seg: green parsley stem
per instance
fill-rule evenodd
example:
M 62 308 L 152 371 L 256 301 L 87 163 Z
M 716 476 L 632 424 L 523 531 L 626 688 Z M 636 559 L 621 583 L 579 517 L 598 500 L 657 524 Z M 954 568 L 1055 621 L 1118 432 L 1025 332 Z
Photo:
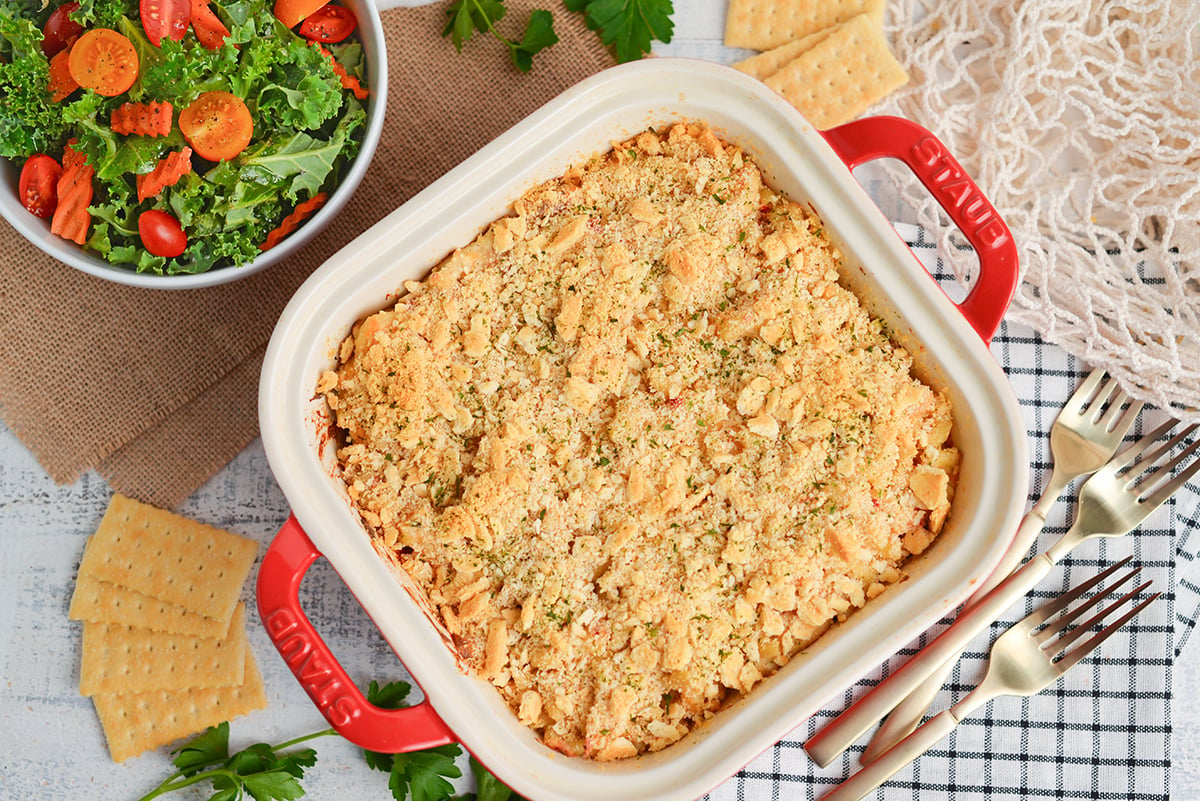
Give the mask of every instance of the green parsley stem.
M 189 775 L 183 771 L 177 771 L 169 776 L 151 792 L 137 800 L 148 801 L 191 785 L 201 781 L 223 775 L 233 777 L 237 781 L 241 779 L 234 773 L 225 769 L 215 769 Z M 335 729 L 329 728 L 297 737 L 274 746 L 272 750 L 279 752 L 316 738 L 339 734 Z M 222 756 L 192 766 L 192 770 L 225 762 L 229 756 Z
M 321 737 L 335 735 L 339 734 L 334 728 L 329 728 L 298 737 L 275 746 L 275 751 L 282 751 L 304 742 Z
M 137 801 L 150 801 L 160 796 L 183 788 L 199 782 L 223 775 L 231 777 L 236 783 L 241 779 L 234 772 L 224 769 L 214 769 L 186 777 L 182 777 L 175 781 L 170 778 L 146 795 Z M 178 778 L 181 774 L 174 774 Z
M 517 47 L 516 43 L 510 40 L 497 31 L 490 16 L 486 13 L 477 0 L 469 0 L 467 1 L 479 11 L 481 17 L 485 20 L 488 31 L 512 50 Z

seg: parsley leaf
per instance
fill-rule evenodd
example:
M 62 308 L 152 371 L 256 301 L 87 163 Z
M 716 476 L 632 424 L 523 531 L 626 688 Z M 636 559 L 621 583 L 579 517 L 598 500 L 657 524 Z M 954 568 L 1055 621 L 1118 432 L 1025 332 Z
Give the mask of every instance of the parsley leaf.
M 618 61 L 624 62 L 638 59 L 651 52 L 651 42 L 655 40 L 670 44 L 674 28 L 671 16 L 674 10 L 671 0 L 594 0 L 588 6 L 588 15 L 599 30 L 604 43 L 615 47 Z
M 209 727 L 204 733 L 177 749 L 173 762 L 183 775 L 191 776 L 201 768 L 226 760 L 228 756 L 229 722 L 223 722 L 215 727 Z
M 505 15 L 507 10 L 502 0 L 456 0 L 447 10 L 448 19 L 442 33 L 443 37 L 450 36 L 456 51 L 461 53 L 463 46 L 476 32 L 489 33 L 508 48 L 514 66 L 521 72 L 530 72 L 533 56 L 542 50 L 556 43 L 558 39 L 553 29 L 553 16 L 543 8 L 532 11 L 520 42 L 510 39 L 499 32 L 495 26 Z
M 316 764 L 318 754 L 311 748 L 296 748 L 300 743 L 338 733 L 333 729 L 325 729 L 274 745 L 255 743 L 229 756 L 229 723 L 223 723 L 208 730 L 174 751 L 174 764 L 179 770 L 138 801 L 147 801 L 207 780 L 213 790 L 206 801 L 295 801 L 306 794 L 300 783 L 306 769 Z M 388 786 L 397 801 L 525 801 L 505 786 L 472 757 L 469 764 L 477 786 L 477 793 L 456 797 L 450 779 L 461 778 L 462 772 L 455 761 L 463 752 L 456 743 L 404 754 L 384 754 L 363 750 L 368 766 L 389 774 Z M 382 685 L 372 681 L 366 694 L 370 703 L 393 710 L 405 706 L 412 686 L 404 682 L 393 682 Z
M 405 801 L 411 796 L 412 801 L 442 801 L 451 797 L 454 788 L 446 778 L 459 778 L 462 774 L 454 760 L 462 753 L 458 745 L 451 744 L 404 754 L 384 754 L 364 749 L 364 757 L 371 768 L 389 773 L 389 787 L 396 801 Z M 369 702 L 382 708 L 395 709 L 405 706 L 411 686 L 404 682 L 394 682 L 381 686 L 372 680 L 366 694 Z
M 672 16 L 674 9 L 671 0 L 565 0 L 565 5 L 569 11 L 584 12 L 588 27 L 597 31 L 605 44 L 614 49 L 619 63 L 636 60 L 650 53 L 652 41 L 670 42 L 674 31 Z
M 232 755 L 228 755 L 229 724 L 225 722 L 207 730 L 175 751 L 173 762 L 179 769 L 138 801 L 150 801 L 162 795 L 205 781 L 211 782 L 213 793 L 207 801 L 241 801 L 248 797 L 254 801 L 294 801 L 306 793 L 299 782 L 304 774 L 304 769 L 316 763 L 316 751 L 310 748 L 294 749 L 296 745 L 311 739 L 336 734 L 334 729 L 326 729 L 273 746 L 263 743 L 254 744 Z
M 407 697 L 411 690 L 411 685 L 402 681 L 392 682 L 381 686 L 375 681 L 371 681 L 366 694 L 369 702 L 374 705 L 386 709 L 398 709 L 407 706 Z
M 381 686 L 374 680 L 369 683 L 366 695 L 369 703 L 384 709 L 396 709 L 407 706 L 406 700 L 412 686 L 403 681 L 393 682 Z M 393 755 L 363 749 L 364 758 L 370 768 L 384 772 L 391 773 L 393 766 Z
M 449 19 L 442 33 L 443 37 L 449 34 L 457 52 L 461 52 L 464 44 L 475 32 L 486 33 L 494 31 L 494 24 L 502 19 L 507 11 L 501 0 L 456 0 L 447 11 Z
M 454 743 L 437 747 L 393 756 L 389 786 L 396 801 L 404 801 L 411 795 L 412 801 L 441 801 L 452 795 L 453 787 L 446 778 L 459 778 L 462 774 L 454 761 L 461 753 L 460 747 Z
M 522 797 L 516 794 L 493 775 L 480 763 L 472 756 L 470 760 L 471 771 L 476 781 L 476 801 L 525 801 Z
M 511 53 L 514 64 L 520 72 L 529 72 L 532 66 L 532 59 L 535 54 L 557 42 L 558 38 L 553 29 L 553 19 L 551 13 L 543 9 L 537 9 L 532 12 L 522 40 L 519 45 L 511 49 Z
M 280 771 L 271 771 L 263 773 L 250 774 L 243 778 L 243 785 L 248 793 L 257 801 L 292 801 L 303 796 L 305 792 L 295 777 L 286 772 Z

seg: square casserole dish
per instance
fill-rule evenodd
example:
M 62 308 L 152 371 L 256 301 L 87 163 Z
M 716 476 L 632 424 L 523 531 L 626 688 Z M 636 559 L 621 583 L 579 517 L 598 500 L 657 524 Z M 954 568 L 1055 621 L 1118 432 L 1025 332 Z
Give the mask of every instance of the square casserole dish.
M 401 752 L 458 740 L 507 785 L 533 801 L 591 801 L 697 798 L 724 780 L 966 599 L 994 568 L 1008 547 L 1025 505 L 1028 469 L 1025 435 L 1015 398 L 986 346 L 1010 300 L 1016 277 L 1015 247 L 1003 222 L 936 139 L 917 126 L 895 118 L 870 118 L 821 134 L 762 84 L 728 67 L 685 59 L 651 59 L 606 70 L 556 98 L 376 224 L 314 272 L 284 310 L 267 350 L 260 387 L 260 423 L 268 461 L 294 512 L 265 557 L 258 579 L 258 603 L 265 627 L 285 660 L 327 719 L 349 739 L 374 750 Z M 467 244 L 527 190 L 633 134 L 685 120 L 704 122 L 755 160 L 773 188 L 814 209 L 844 256 L 841 279 L 914 355 L 916 375 L 950 397 L 956 417 L 951 437 L 963 454 L 954 510 L 935 545 L 905 566 L 906 577 L 676 744 L 655 753 L 607 764 L 563 755 L 543 745 L 513 714 L 490 683 L 462 672 L 446 636 L 433 621 L 405 575 L 374 548 L 337 475 L 329 411 L 314 391 L 319 376 L 334 365 L 339 346 L 356 321 L 393 303 L 405 280 L 421 278 L 453 249 Z M 972 293 L 957 307 L 940 290 L 854 179 L 850 166 L 883 155 L 902 158 L 940 200 L 978 250 L 981 270 Z M 421 688 L 426 700 L 406 710 L 381 711 L 366 702 L 298 606 L 297 591 L 305 570 L 319 555 L 329 560 Z

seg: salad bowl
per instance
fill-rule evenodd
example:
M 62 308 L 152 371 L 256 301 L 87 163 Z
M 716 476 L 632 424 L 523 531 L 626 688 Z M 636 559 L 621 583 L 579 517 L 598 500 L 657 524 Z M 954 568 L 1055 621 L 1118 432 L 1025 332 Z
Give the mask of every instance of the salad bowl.
M 257 273 L 289 257 L 321 231 L 343 208 L 365 175 L 381 136 L 386 102 L 387 56 L 379 14 L 382 9 L 423 4 L 427 0 L 337 0 L 355 13 L 358 23 L 356 34 L 362 45 L 365 59 L 365 81 L 370 93 L 365 103 L 366 125 L 359 151 L 322 207 L 277 245 L 242 266 L 219 266 L 205 272 L 168 275 L 137 271 L 131 266 L 110 264 L 99 256 L 51 232 L 49 219 L 34 216 L 23 207 L 18 191 L 21 164 L 0 158 L 0 215 L 29 241 L 52 258 L 92 276 L 122 284 L 153 289 L 192 289 L 228 283 Z

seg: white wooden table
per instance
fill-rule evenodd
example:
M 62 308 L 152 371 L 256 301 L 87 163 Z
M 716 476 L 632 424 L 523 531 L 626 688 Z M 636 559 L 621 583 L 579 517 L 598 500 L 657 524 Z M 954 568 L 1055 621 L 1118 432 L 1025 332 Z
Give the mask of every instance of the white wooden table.
M 69 596 L 85 540 L 98 523 L 111 493 L 101 478 L 91 473 L 70 487 L 55 486 L 10 431 L 0 425 L 0 758 L 0 799 L 136 799 L 172 771 L 167 756 L 157 751 L 117 766 L 110 761 L 91 702 L 77 695 L 80 626 L 66 619 Z M 177 510 L 187 516 L 252 537 L 265 547 L 287 515 L 287 504 L 272 478 L 259 442 L 253 444 Z M 403 678 L 398 662 L 327 564 L 320 560 L 306 578 L 301 600 L 316 619 L 340 622 L 322 627 L 322 633 L 358 682 Z M 276 653 L 252 613 L 249 638 L 265 678 L 269 709 L 232 723 L 234 748 L 258 741 L 276 742 L 326 726 Z M 1200 801 L 1200 705 L 1186 700 L 1200 697 L 1200 652 L 1193 644 L 1175 670 L 1173 798 L 1177 801 Z M 354 748 L 338 737 L 316 741 L 320 759 L 303 783 L 310 798 L 390 799 L 385 775 L 369 770 Z M 721 46 L 724 4 L 716 2 L 677 3 L 675 42 L 656 51 L 728 63 L 746 54 Z M 243 597 L 252 600 L 249 583 Z M 181 799 L 208 796 L 180 794 Z

